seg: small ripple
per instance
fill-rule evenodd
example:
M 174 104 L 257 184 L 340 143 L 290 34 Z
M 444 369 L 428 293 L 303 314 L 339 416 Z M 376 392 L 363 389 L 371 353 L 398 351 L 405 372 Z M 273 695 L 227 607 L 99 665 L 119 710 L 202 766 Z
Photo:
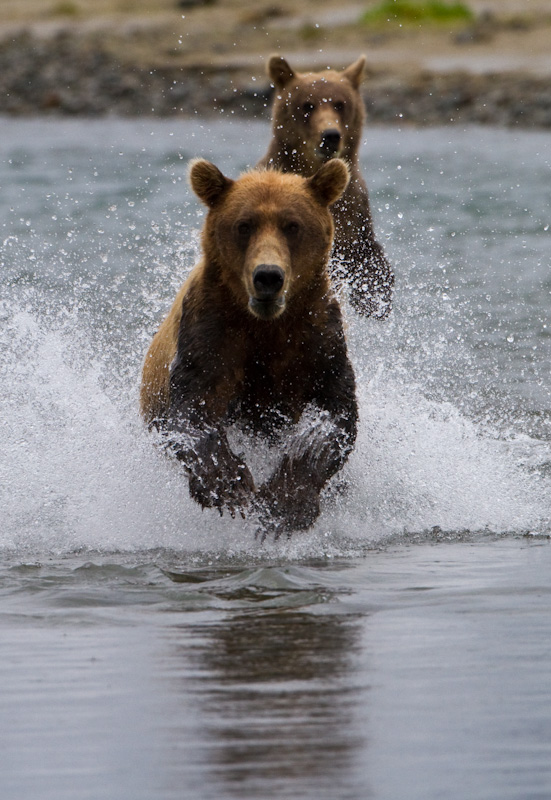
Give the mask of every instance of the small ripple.
M 211 572 L 202 570 L 195 571 L 160 568 L 164 575 L 184 589 L 189 588 L 190 594 L 205 594 L 212 598 L 216 598 L 244 609 L 260 608 L 292 609 L 326 603 L 337 593 L 321 583 L 308 568 L 266 566 L 255 569 L 240 570 L 232 573 L 216 570 Z

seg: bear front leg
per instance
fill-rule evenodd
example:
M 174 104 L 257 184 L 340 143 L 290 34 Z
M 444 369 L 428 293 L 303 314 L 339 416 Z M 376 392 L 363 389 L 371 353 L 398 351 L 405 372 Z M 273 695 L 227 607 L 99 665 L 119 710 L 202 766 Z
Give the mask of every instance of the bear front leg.
M 260 488 L 255 499 L 254 506 L 260 520 L 262 538 L 272 532 L 276 540 L 283 532 L 302 531 L 311 527 L 320 514 L 320 492 L 332 476 L 341 469 L 353 447 L 356 433 L 356 417 L 335 420 L 326 412 L 322 412 L 317 420 L 294 438 L 289 449 L 267 483 Z
M 178 459 L 183 462 L 189 477 L 189 489 L 191 497 L 204 508 L 217 508 L 222 516 L 224 508 L 228 510 L 233 518 L 238 511 L 244 517 L 244 509 L 248 506 L 255 491 L 254 481 L 246 463 L 231 451 L 225 432 L 220 429 L 206 426 L 202 429 L 190 426 L 185 430 L 181 430 L 182 435 L 170 443 L 170 448 Z
M 330 265 L 332 277 L 337 285 L 345 284 L 348 288 L 351 305 L 360 315 L 383 319 L 391 312 L 394 281 L 394 274 L 392 268 L 375 236 L 371 216 L 367 189 L 361 178 L 351 181 L 345 193 L 334 205 L 335 229 L 334 247 Z
M 194 321 L 184 297 L 178 340 L 178 352 L 170 370 L 170 403 L 164 424 L 167 435 L 168 447 L 184 465 L 189 478 L 189 488 L 192 498 L 204 508 L 217 508 L 221 515 L 226 508 L 233 517 L 238 511 L 242 516 L 255 491 L 254 481 L 248 467 L 230 448 L 224 428 L 227 410 L 233 393 L 233 380 L 228 371 L 231 360 L 227 357 L 220 341 L 223 329 L 207 311 Z
M 394 275 L 381 247 L 376 241 L 362 238 L 366 235 L 362 231 L 358 231 L 356 240 L 352 243 L 351 247 L 341 252 L 335 252 L 332 264 L 332 273 L 337 284 L 343 282 L 348 286 L 350 303 L 356 312 L 363 316 L 370 316 L 380 320 L 387 317 L 392 309 Z
M 388 316 L 392 308 L 392 303 L 394 280 L 394 274 L 379 244 L 373 241 L 363 248 L 359 248 L 361 255 L 356 261 L 351 271 L 352 275 L 350 282 L 350 304 L 360 315 L 371 316 L 377 319 L 383 319 Z

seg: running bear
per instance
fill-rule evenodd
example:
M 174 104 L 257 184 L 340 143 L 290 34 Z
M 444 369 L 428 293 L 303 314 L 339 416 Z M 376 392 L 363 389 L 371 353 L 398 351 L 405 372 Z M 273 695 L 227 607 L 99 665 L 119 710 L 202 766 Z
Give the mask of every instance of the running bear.
M 267 170 L 252 170 L 234 181 L 224 176 L 217 167 L 205 160 L 193 161 L 189 170 L 192 189 L 209 210 L 202 234 L 202 258 L 182 287 L 150 346 L 144 362 L 140 399 L 143 418 L 162 433 L 167 446 L 183 464 L 189 478 L 190 494 L 201 505 L 244 515 L 246 510 L 260 521 L 263 534 L 309 529 L 320 513 L 320 491 L 346 461 L 355 441 L 358 417 L 354 373 L 348 357 L 340 308 L 331 288 L 327 266 L 333 238 L 333 224 L 329 207 L 342 194 L 350 177 L 344 161 L 333 158 L 309 178 Z M 226 430 L 232 423 L 272 444 L 284 433 L 287 443 L 270 478 L 257 489 L 247 463 L 231 449 Z
M 349 287 L 351 305 L 362 315 L 385 318 L 391 310 L 394 275 L 381 246 L 375 239 L 367 188 L 359 169 L 358 153 L 365 111 L 360 91 L 366 60 L 364 56 L 342 71 L 327 70 L 321 73 L 300 73 L 292 69 L 284 58 L 272 55 L 268 64 L 268 73 L 275 87 L 272 120 L 273 135 L 267 153 L 257 166 L 268 167 L 309 177 L 323 164 L 336 157 L 344 159 L 349 166 L 351 179 L 345 192 L 332 206 L 335 229 L 334 248 L 330 266 L 334 285 L 338 287 L 344 283 Z

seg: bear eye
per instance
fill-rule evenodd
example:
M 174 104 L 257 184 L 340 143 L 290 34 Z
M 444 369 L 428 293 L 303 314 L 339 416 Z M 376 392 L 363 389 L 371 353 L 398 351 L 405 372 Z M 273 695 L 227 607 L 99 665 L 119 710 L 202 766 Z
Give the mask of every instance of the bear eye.
M 295 221 L 292 221 L 285 224 L 284 228 L 284 232 L 287 236 L 294 237 L 299 233 L 300 228 L 299 223 Z
M 307 101 L 308 102 L 303 103 L 302 107 L 303 113 L 304 111 L 305 116 L 307 116 L 313 112 L 315 107 L 312 103 Z
M 237 231 L 240 237 L 245 238 L 250 237 L 252 230 L 252 226 L 250 222 L 246 221 L 241 221 L 237 226 Z
M 343 112 L 344 110 L 345 105 L 343 101 L 336 101 L 334 104 L 334 109 L 339 113 Z

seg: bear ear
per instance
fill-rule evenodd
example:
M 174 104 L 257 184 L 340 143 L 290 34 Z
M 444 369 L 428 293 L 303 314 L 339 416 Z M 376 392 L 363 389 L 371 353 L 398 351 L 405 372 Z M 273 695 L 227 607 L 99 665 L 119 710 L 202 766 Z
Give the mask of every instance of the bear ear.
M 218 168 L 213 164 L 204 159 L 195 159 L 190 162 L 189 171 L 189 177 L 191 186 L 193 190 L 202 202 L 210 208 L 216 204 L 234 183 L 231 179 L 226 178 Z
M 359 59 L 344 70 L 343 69 L 342 75 L 350 82 L 354 89 L 358 89 L 360 84 L 363 80 L 365 67 L 367 61 L 365 55 L 362 55 Z
M 307 179 L 307 184 L 320 204 L 327 207 L 333 203 L 342 195 L 348 184 L 350 177 L 349 169 L 343 159 L 333 158 L 321 167 L 311 178 Z
M 282 56 L 272 55 L 269 60 L 267 70 L 268 74 L 277 89 L 282 89 L 291 80 L 295 77 L 295 73 L 285 59 Z

